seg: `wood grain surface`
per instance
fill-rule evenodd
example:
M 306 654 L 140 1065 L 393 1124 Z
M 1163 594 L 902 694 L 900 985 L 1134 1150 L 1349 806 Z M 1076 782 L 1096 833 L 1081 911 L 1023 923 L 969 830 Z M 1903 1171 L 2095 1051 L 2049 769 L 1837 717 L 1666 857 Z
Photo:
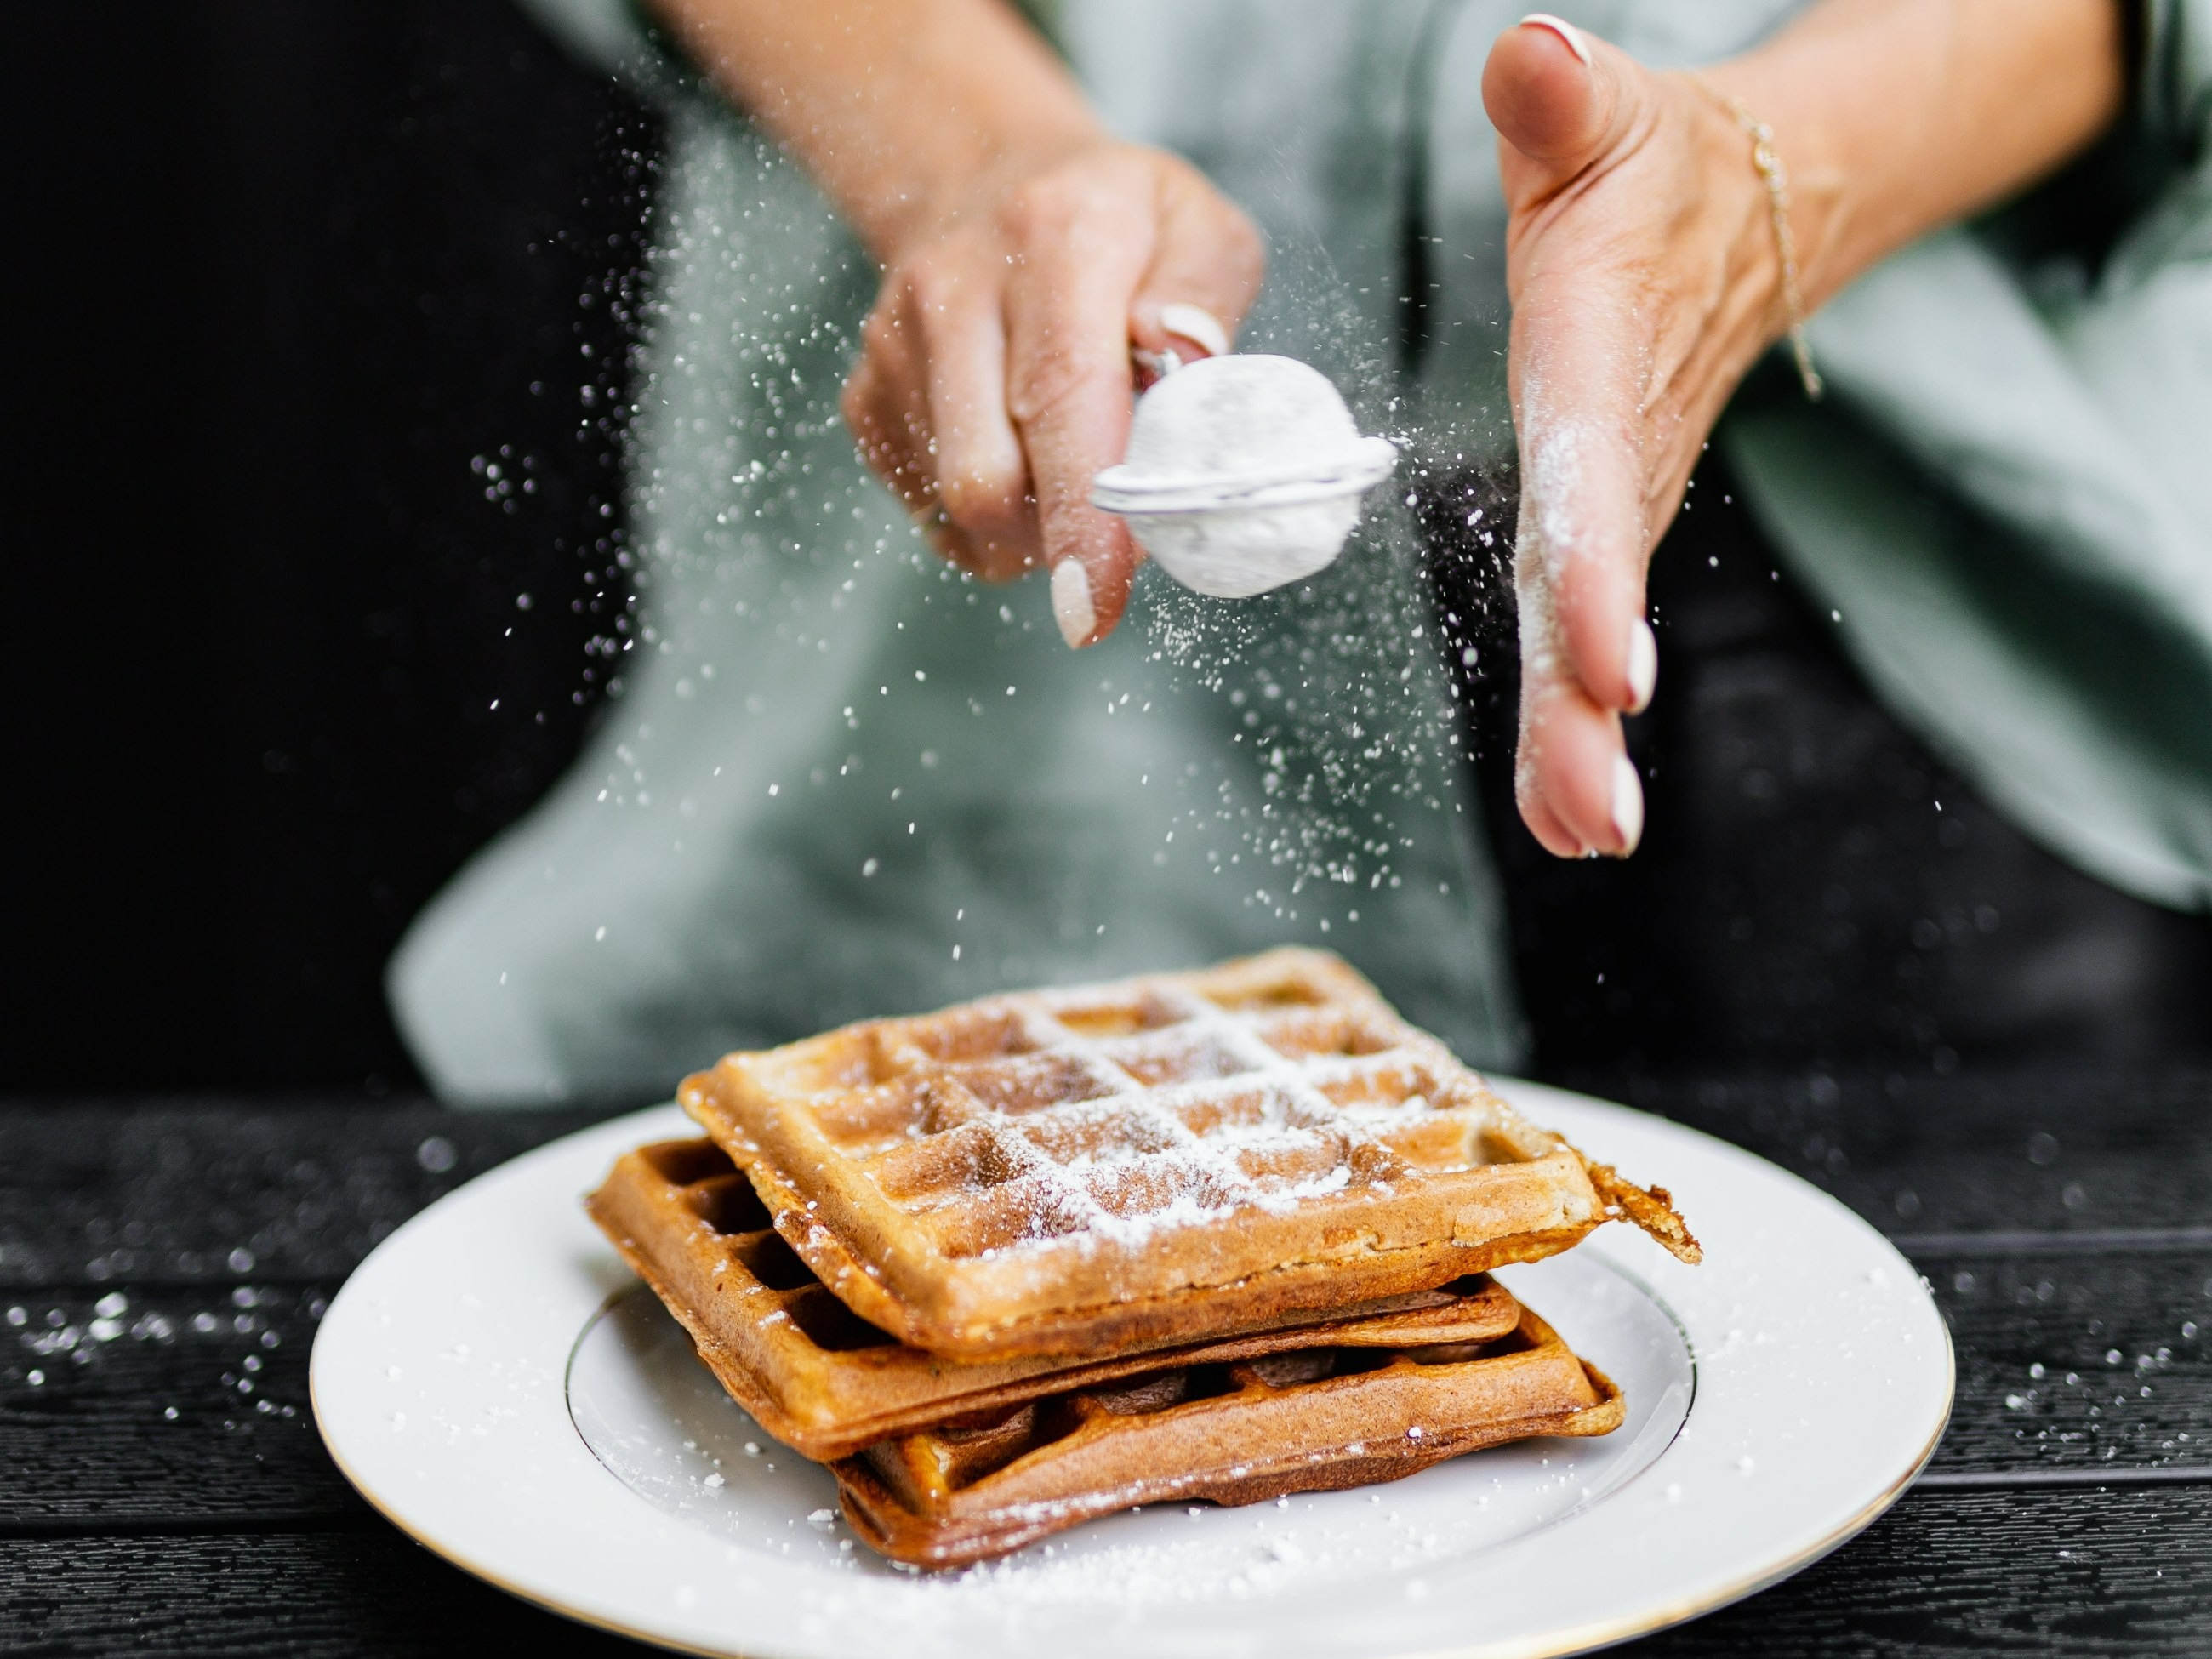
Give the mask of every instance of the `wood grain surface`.
M 322 1451 L 307 1409 L 307 1363 L 316 1323 L 343 1276 L 390 1231 L 433 1198 L 511 1155 L 594 1120 L 590 1111 L 463 1116 L 419 1103 L 373 1106 L 270 1099 L 0 1103 L 0 1654 L 386 1654 L 605 1650 L 629 1645 L 526 1607 L 453 1570 L 390 1529 L 349 1490 Z M 1610 1092 L 1753 1148 L 1817 1182 L 1888 1231 L 1923 1270 L 1952 1328 L 1960 1372 L 1955 1418 L 1927 1476 L 1887 1517 L 1825 1561 L 1733 1607 L 1622 1650 L 1678 1656 L 2183 1655 L 2212 1651 L 2212 1076 L 1835 1080 L 1815 1074 L 1611 1081 Z
M 377 1242 L 434 1198 L 522 1151 L 598 1119 L 593 1112 L 457 1115 L 422 1104 L 329 1109 L 311 1099 L 240 1103 L 20 1103 L 0 1106 L 0 1295 L 15 1289 L 132 1283 L 164 1285 L 342 1279 Z

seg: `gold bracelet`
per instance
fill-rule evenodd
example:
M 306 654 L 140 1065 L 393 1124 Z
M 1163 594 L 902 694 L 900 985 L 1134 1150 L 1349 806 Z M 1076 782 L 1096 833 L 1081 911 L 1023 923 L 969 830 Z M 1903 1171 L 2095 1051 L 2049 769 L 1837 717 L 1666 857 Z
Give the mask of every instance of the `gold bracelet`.
M 1725 110 L 1752 140 L 1752 161 L 1766 190 L 1780 267 L 1780 287 L 1791 349 L 1801 382 L 1809 402 L 1820 400 L 1825 385 L 1814 365 L 1808 340 L 1790 212 L 1788 172 L 1776 148 L 1771 128 L 1752 112 L 1741 100 L 1723 93 L 1696 73 L 1686 77 Z

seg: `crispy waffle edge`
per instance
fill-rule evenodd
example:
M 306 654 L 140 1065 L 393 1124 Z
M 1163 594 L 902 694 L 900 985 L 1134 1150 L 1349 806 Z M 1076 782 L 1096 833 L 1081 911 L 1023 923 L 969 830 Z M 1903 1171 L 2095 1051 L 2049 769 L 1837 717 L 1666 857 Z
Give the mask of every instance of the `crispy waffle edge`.
M 1347 1309 L 1431 1291 L 1464 1276 L 1549 1256 L 1572 1247 L 1600 1224 L 1597 1218 L 1568 1228 L 1514 1235 L 1476 1246 L 1443 1243 L 1389 1253 L 1392 1259 L 1351 1265 L 1340 1259 L 1290 1264 L 1226 1285 L 1185 1286 L 1164 1295 L 1086 1306 L 1019 1321 L 957 1322 L 900 1300 L 852 1254 L 832 1230 L 807 1215 L 799 1195 L 767 1164 L 745 1166 L 779 1232 L 830 1289 L 860 1316 L 911 1345 L 958 1360 L 1078 1354 L 1119 1346 L 1155 1348 L 1213 1335 L 1343 1317 Z
M 1127 1352 L 1072 1365 L 1004 1356 L 970 1365 L 885 1345 L 856 1351 L 813 1348 L 796 1324 L 781 1333 L 781 1350 L 756 1330 L 723 1331 L 702 1298 L 719 1301 L 722 1322 L 744 1321 L 749 1304 L 769 1299 L 747 1294 L 757 1280 L 720 1233 L 691 1207 L 685 1194 L 704 1182 L 681 1182 L 662 1171 L 656 1153 L 694 1161 L 709 1141 L 657 1142 L 625 1153 L 585 1203 L 588 1213 L 627 1262 L 680 1323 L 728 1394 L 773 1437 L 810 1457 L 827 1462 L 896 1433 L 979 1410 L 1005 1409 L 1030 1399 L 1179 1365 L 1223 1363 L 1317 1346 L 1376 1346 L 1495 1339 L 1512 1329 L 1520 1310 L 1510 1294 L 1491 1281 L 1460 1294 L 1442 1291 L 1340 1311 L 1333 1320 L 1189 1343 L 1165 1351 Z M 855 1411 L 853 1401 L 869 1395 L 873 1407 Z
M 1152 1502 L 1200 1500 L 1226 1506 L 1249 1504 L 1292 1493 L 1343 1489 L 1398 1480 L 1468 1452 L 1537 1436 L 1595 1436 L 1612 1432 L 1626 1420 L 1626 1399 L 1604 1373 L 1575 1356 L 1539 1317 L 1524 1308 L 1522 1326 L 1548 1360 L 1571 1363 L 1588 1392 L 1581 1400 L 1561 1395 L 1546 1408 L 1468 1421 L 1419 1437 L 1368 1436 L 1333 1447 L 1289 1447 L 1273 1467 L 1255 1468 L 1249 1463 L 1176 1473 L 1135 1469 L 1121 1479 L 1051 1501 L 971 1504 L 963 1515 L 956 1499 L 933 1516 L 909 1503 L 863 1457 L 845 1458 L 834 1465 L 848 1521 L 866 1544 L 893 1559 L 925 1569 L 957 1568 L 994 1559 L 1087 1521 Z M 1048 1444 L 977 1482 L 982 1486 L 1031 1459 L 1065 1455 L 1057 1444 Z M 1368 1380 L 1358 1376 L 1332 1381 L 1357 1389 Z M 1144 1455 L 1145 1447 L 1131 1444 L 1132 1462 Z M 1498 1362 L 1476 1359 L 1468 1370 Z

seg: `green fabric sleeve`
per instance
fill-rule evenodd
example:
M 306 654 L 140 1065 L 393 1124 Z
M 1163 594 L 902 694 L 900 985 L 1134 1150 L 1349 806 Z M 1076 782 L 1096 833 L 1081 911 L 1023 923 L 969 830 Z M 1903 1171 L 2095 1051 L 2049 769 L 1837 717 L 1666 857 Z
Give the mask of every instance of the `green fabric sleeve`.
M 2144 203 L 2106 250 L 2017 234 L 2039 208 L 2033 197 L 1994 226 L 1952 228 L 1907 250 L 1863 278 L 1813 320 L 1812 338 L 1833 395 L 1809 407 L 1771 381 L 1740 398 L 1723 430 L 1755 509 L 1802 580 L 1836 616 L 1839 636 L 1887 702 L 2024 828 L 2091 872 L 2142 897 L 2182 908 L 2212 909 L 2212 0 L 2165 0 L 2148 8 L 2136 130 L 2119 137 L 2153 152 Z
M 520 9 L 581 61 L 605 72 L 629 78 L 641 60 L 653 53 L 653 31 L 646 15 L 630 0 L 518 0 Z
M 2137 102 L 2140 120 L 2155 141 L 2185 167 L 2201 161 L 2212 140 L 2212 0 L 2144 0 L 2143 55 L 2139 71 Z

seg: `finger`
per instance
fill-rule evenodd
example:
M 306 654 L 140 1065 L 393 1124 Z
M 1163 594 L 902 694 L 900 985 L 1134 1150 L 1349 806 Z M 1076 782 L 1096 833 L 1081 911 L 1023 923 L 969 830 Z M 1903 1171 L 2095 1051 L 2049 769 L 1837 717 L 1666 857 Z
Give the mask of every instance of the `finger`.
M 1052 594 L 1056 620 L 1072 647 L 1091 643 L 1111 630 L 1125 608 L 1139 555 L 1121 520 L 1091 506 L 1091 479 L 1126 450 L 1130 414 L 1129 301 L 1152 249 L 1150 221 L 1127 211 L 1125 195 L 1084 180 L 1036 189 L 1025 195 L 1016 214 L 1023 255 L 1008 289 L 1008 404 L 1028 459 L 1046 559 L 1053 568 Z
M 924 538 L 939 556 L 988 581 L 1008 581 L 1024 573 L 1035 562 L 1034 538 L 1004 541 L 956 526 L 939 501 L 927 405 L 912 343 L 916 331 L 900 321 L 904 301 L 895 300 L 872 313 L 863 329 L 863 351 L 844 387 L 840 410 L 864 459 L 915 517 Z
M 1041 553 L 1029 490 L 1028 468 L 1006 405 L 1006 345 L 1000 291 L 965 283 L 952 286 L 932 280 L 916 283 L 915 291 L 938 501 L 949 520 L 971 542 L 990 542 L 1003 550 L 1024 549 L 1024 563 Z
M 1528 495 L 1540 511 L 1529 515 L 1552 585 L 1565 658 L 1589 695 L 1604 708 L 1637 711 L 1650 700 L 1657 656 L 1644 614 L 1644 579 L 1651 529 L 1648 483 L 1654 458 L 1644 453 L 1644 405 L 1652 357 L 1644 296 L 1617 285 L 1608 293 L 1574 248 L 1558 269 L 1546 270 L 1547 240 L 1522 234 L 1517 251 L 1512 349 L 1516 412 Z M 1557 19 L 1538 13 L 1498 38 L 1485 66 L 1485 106 L 1519 166 L 1513 189 L 1522 224 L 1534 222 L 1528 210 L 1579 177 L 1654 108 L 1646 73 L 1627 55 Z
M 1504 143 L 1537 170 L 1534 181 L 1540 194 L 1558 187 L 1604 150 L 1638 106 L 1634 62 L 1603 41 L 1547 15 L 1538 14 L 1500 35 L 1486 62 L 1482 88 L 1486 111 Z
M 1618 713 L 1593 701 L 1565 659 L 1549 586 L 1538 557 L 1524 549 L 1516 552 L 1522 662 L 1521 740 L 1516 764 L 1516 794 L 1525 821 L 1546 848 L 1565 857 L 1589 850 L 1623 854 L 1633 850 L 1642 834 L 1642 788 L 1625 756 Z
M 861 352 L 841 395 L 841 413 L 866 463 L 914 514 L 932 514 L 936 508 L 934 474 L 927 449 L 927 426 L 925 403 L 919 394 L 919 380 L 905 332 L 889 307 L 880 307 L 863 322 Z
M 1551 808 L 1534 761 L 1534 744 L 1523 722 L 1515 771 L 1516 800 L 1525 826 L 1545 849 L 1562 860 L 1586 857 L 1590 850 L 1565 827 Z
M 1131 342 L 1145 351 L 1174 349 L 1185 360 L 1227 353 L 1235 328 L 1249 309 L 1264 276 L 1265 246 L 1249 217 L 1227 207 L 1215 193 L 1179 173 L 1171 173 L 1164 184 L 1157 247 L 1128 308 Z
M 1524 819 L 1550 850 L 1570 856 L 1586 850 L 1625 856 L 1635 849 L 1643 831 L 1644 801 L 1640 781 L 1623 748 L 1618 714 L 1597 708 L 1571 682 L 1562 680 L 1524 697 L 1520 750 L 1516 757 L 1516 783 Z M 1545 813 L 1563 834 L 1564 846 L 1541 831 Z M 1533 813 L 1532 801 L 1543 810 Z
M 1034 550 L 1029 544 L 1001 543 L 972 534 L 939 514 L 922 520 L 923 535 L 935 552 L 946 560 L 986 582 L 995 584 L 1016 581 L 1036 566 Z
M 1522 746 L 1516 764 L 1516 793 L 1531 830 L 1554 852 L 1579 848 L 1625 855 L 1642 836 L 1644 791 L 1623 747 L 1619 715 L 1649 703 L 1656 672 L 1656 646 L 1643 613 L 1651 518 L 1647 487 L 1653 459 L 1643 452 L 1650 341 L 1641 295 L 1620 283 L 1607 288 L 1571 246 L 1556 270 L 1544 268 L 1555 240 L 1532 234 L 1557 204 L 1579 199 L 1578 182 L 1604 176 L 1605 158 L 1632 148 L 1637 125 L 1654 110 L 1642 70 L 1622 53 L 1555 19 L 1539 15 L 1499 38 L 1485 68 L 1485 105 L 1501 138 L 1501 161 L 1515 219 L 1512 381 L 1524 485 L 1516 574 L 1522 601 L 1523 665 Z
M 1644 585 L 1650 544 L 1650 502 L 1644 488 L 1649 462 L 1641 447 L 1644 352 L 1632 300 L 1594 291 L 1587 280 L 1553 280 L 1540 273 L 1524 292 L 1512 325 L 1513 376 L 1522 470 L 1522 508 L 1517 546 L 1547 582 L 1565 668 L 1602 708 L 1639 711 L 1650 699 L 1657 657 L 1644 617 Z

